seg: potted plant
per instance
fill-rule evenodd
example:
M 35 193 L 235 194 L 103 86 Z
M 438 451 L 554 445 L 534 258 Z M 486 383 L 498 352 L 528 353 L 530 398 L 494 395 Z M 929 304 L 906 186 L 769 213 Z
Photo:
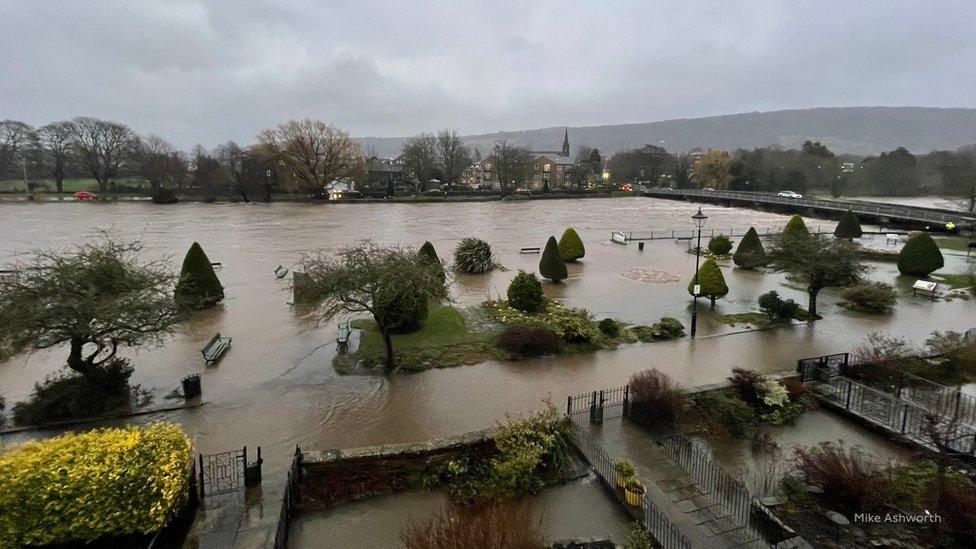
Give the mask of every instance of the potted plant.
M 635 477 L 633 477 L 627 481 L 626 488 L 626 500 L 628 504 L 634 507 L 639 507 L 643 505 L 646 489 L 644 483 Z
M 619 488 L 625 489 L 628 481 L 636 475 L 636 469 L 633 463 L 629 460 L 624 459 L 624 460 L 615 461 L 614 468 L 616 475 L 616 483 Z

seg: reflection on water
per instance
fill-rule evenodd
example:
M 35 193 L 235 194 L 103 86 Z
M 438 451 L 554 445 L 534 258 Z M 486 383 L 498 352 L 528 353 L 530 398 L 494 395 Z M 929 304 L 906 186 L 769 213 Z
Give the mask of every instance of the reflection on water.
M 415 246 L 429 239 L 446 260 L 460 238 L 474 234 L 489 241 L 506 270 L 483 276 L 459 276 L 452 291 L 460 305 L 472 306 L 490 296 L 500 296 L 518 269 L 537 270 L 538 255 L 518 255 L 518 248 L 540 245 L 572 224 L 588 246 L 583 261 L 569 266 L 570 278 L 560 284 L 544 283 L 545 293 L 572 306 L 587 307 L 597 318 L 611 316 L 630 323 L 648 324 L 670 315 L 687 322 L 690 315 L 686 286 L 695 258 L 670 240 L 651 243 L 643 250 L 609 243 L 611 231 L 688 226 L 697 205 L 674 201 L 634 198 L 437 204 L 185 204 L 166 206 L 133 203 L 89 204 L 0 205 L 0 264 L 35 248 L 67 248 L 103 228 L 146 241 L 151 254 L 172 256 L 174 270 L 192 241 L 199 241 L 212 260 L 224 263 L 218 274 L 228 297 L 220 307 L 197 314 L 160 348 L 126 352 L 137 368 L 133 380 L 162 394 L 176 387 L 183 375 L 201 373 L 206 406 L 195 410 L 151 416 L 140 421 L 168 418 L 183 422 L 204 452 L 262 444 L 270 471 L 283 470 L 295 445 L 316 449 L 411 441 L 483 428 L 509 414 L 537 408 L 547 396 L 559 407 L 567 395 L 624 383 L 634 371 L 656 366 L 687 386 L 721 381 L 735 366 L 768 372 L 792 370 L 798 358 L 848 350 L 872 330 L 884 330 L 919 342 L 930 330 L 976 326 L 973 302 L 902 298 L 894 315 L 875 317 L 853 314 L 837 306 L 837 291 L 823 291 L 820 303 L 825 319 L 814 324 L 729 336 L 733 329 L 716 321 L 714 315 L 752 310 L 759 294 L 772 289 L 804 303 L 805 293 L 783 286 L 784 276 L 723 267 L 731 293 L 714 308 L 701 307 L 699 339 L 627 345 L 617 350 L 513 362 L 500 362 L 393 377 L 338 376 L 333 370 L 334 326 L 312 326 L 291 308 L 288 281 L 274 278 L 275 265 L 293 266 L 306 250 L 332 250 L 365 239 Z M 10 403 L 26 398 L 35 383 L 64 364 L 63 348 L 17 356 L 0 365 L 0 392 Z M 786 216 L 750 210 L 703 206 L 713 226 L 773 226 L 786 223 Z M 205 368 L 199 350 L 217 332 L 233 337 L 233 346 L 217 366 Z M 624 274 L 655 271 L 681 276 L 678 282 L 646 283 Z M 893 264 L 879 264 L 870 277 L 891 282 L 898 274 Z M 948 256 L 946 272 L 960 272 L 964 257 Z
M 308 549 L 322 547 L 324 540 L 343 540 L 343 547 L 349 549 L 400 548 L 399 533 L 412 524 L 425 521 L 439 513 L 449 504 L 449 500 L 443 493 L 414 490 L 371 498 L 362 501 L 345 504 L 333 510 L 300 514 L 291 524 L 289 547 Z M 548 541 L 583 538 L 611 539 L 622 544 L 630 532 L 630 518 L 613 502 L 595 477 L 588 477 L 546 489 L 530 498 L 543 538 Z

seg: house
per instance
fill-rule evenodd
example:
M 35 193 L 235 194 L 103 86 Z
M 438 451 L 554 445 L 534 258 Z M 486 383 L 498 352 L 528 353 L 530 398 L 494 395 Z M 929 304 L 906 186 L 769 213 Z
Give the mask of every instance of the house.
M 568 137 L 568 129 L 564 134 L 562 149 L 558 151 L 532 151 L 530 156 L 529 177 L 529 184 L 532 190 L 538 191 L 563 188 L 571 185 L 571 174 L 576 162 L 570 156 L 570 145 Z M 461 183 L 473 189 L 495 189 L 499 188 L 496 172 L 493 165 L 493 156 L 489 156 L 468 167 L 462 174 Z
M 401 156 L 393 159 L 374 157 L 368 160 L 366 164 L 367 171 L 363 190 L 372 195 L 392 196 L 396 189 L 404 186 L 406 179 L 404 164 Z

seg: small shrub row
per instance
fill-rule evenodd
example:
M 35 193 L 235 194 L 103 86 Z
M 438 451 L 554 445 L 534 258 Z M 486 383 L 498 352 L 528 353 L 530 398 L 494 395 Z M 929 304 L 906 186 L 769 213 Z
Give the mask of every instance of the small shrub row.
M 513 358 L 519 358 L 539 356 L 560 353 L 562 346 L 562 340 L 559 335 L 544 325 L 540 324 L 517 324 L 506 327 L 503 332 L 496 337 L 496 346 L 505 351 Z
M 864 282 L 845 288 L 841 294 L 844 299 L 851 304 L 852 308 L 862 311 L 873 313 L 884 313 L 892 311 L 897 299 L 897 293 L 892 285 L 879 282 Z

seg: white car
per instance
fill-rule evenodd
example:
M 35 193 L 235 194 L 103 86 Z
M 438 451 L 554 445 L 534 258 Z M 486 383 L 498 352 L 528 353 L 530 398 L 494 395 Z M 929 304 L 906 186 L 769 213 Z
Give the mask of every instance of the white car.
M 798 199 L 803 198 L 803 196 L 793 191 L 782 191 L 777 194 L 778 197 L 783 197 L 787 198 Z

